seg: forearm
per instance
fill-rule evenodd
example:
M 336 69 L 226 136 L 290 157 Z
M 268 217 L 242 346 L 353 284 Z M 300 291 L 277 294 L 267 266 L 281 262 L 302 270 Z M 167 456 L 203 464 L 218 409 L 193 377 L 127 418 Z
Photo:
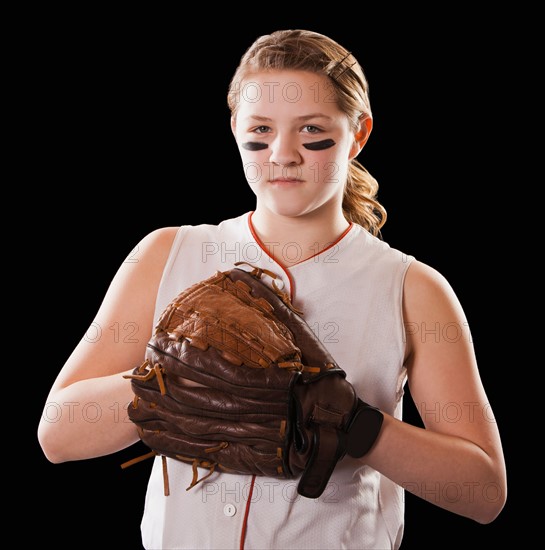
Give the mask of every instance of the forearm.
M 121 373 L 105 377 L 82 380 L 51 394 L 44 408 L 39 426 L 38 435 L 41 446 L 47 458 L 54 463 L 91 458 L 110 454 L 125 448 L 138 440 L 138 436 L 135 426 L 129 419 L 126 412 L 127 404 L 132 400 L 133 396 L 130 380 L 124 379 Z
M 374 447 L 366 456 L 366 462 L 378 471 L 410 492 L 440 507 L 482 523 L 487 523 L 493 520 L 501 510 L 505 497 L 505 489 L 493 458 L 487 455 L 480 447 L 465 439 L 427 430 L 399 421 L 386 414 L 383 427 Z

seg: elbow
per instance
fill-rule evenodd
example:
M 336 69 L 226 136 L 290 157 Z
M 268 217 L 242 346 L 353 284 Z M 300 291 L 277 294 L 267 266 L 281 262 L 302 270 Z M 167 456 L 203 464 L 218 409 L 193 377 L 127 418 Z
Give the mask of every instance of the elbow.
M 503 505 L 497 506 L 488 506 L 485 510 L 481 510 L 481 511 L 478 517 L 474 518 L 476 522 L 480 524 L 485 525 L 492 523 L 500 514 L 503 509 L 505 502 Z
M 505 478 L 498 478 L 497 480 L 488 482 L 483 488 L 481 505 L 478 512 L 474 518 L 479 523 L 484 525 L 492 523 L 500 514 L 505 506 L 507 497 L 507 486 Z
M 506 499 L 504 495 L 503 497 L 498 497 L 498 499 L 492 502 L 487 503 L 487 505 L 482 507 L 479 513 L 478 517 L 474 518 L 477 522 L 483 525 L 489 524 L 496 520 L 502 511 L 506 503 Z
M 472 506 L 474 513 L 469 516 L 479 524 L 486 525 L 495 521 L 501 513 L 505 506 L 507 498 L 508 487 L 507 486 L 507 475 L 504 458 L 501 454 L 497 452 L 496 459 L 489 459 L 484 462 L 479 481 L 470 493 L 470 500 L 478 506 Z
M 40 446 L 47 460 L 54 464 L 59 464 L 67 461 L 68 459 L 63 455 L 62 446 L 59 444 L 57 435 L 55 434 L 55 430 L 48 425 L 41 422 L 39 425 L 37 435 Z

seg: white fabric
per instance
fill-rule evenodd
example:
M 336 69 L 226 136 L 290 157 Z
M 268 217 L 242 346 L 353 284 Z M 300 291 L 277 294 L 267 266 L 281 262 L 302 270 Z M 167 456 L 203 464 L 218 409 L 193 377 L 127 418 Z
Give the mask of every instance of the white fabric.
M 280 251 L 271 243 L 258 244 L 251 231 L 251 216 L 249 212 L 216 225 L 181 226 L 175 239 L 163 276 L 156 303 L 156 318 L 179 292 L 216 271 L 232 269 L 235 262 L 242 261 L 277 272 L 291 294 L 294 305 L 304 312 L 304 317 L 342 368 L 362 399 L 401 420 L 404 370 L 405 336 L 402 314 L 402 290 L 405 273 L 413 258 L 398 251 L 354 224 L 337 243 L 313 257 L 285 270 L 267 254 L 267 249 L 294 258 L 301 252 L 295 243 Z M 338 464 L 324 493 L 317 499 L 303 498 L 296 493 L 297 481 L 257 477 L 249 500 L 252 476 L 215 474 L 189 491 L 185 491 L 192 478 L 191 466 L 168 458 L 170 496 L 164 496 L 161 458 L 156 457 L 150 477 L 141 527 L 143 544 L 149 550 L 189 548 L 239 549 L 246 508 L 249 503 L 245 549 L 397 549 L 401 544 L 404 522 L 403 489 L 358 460 L 346 457 Z

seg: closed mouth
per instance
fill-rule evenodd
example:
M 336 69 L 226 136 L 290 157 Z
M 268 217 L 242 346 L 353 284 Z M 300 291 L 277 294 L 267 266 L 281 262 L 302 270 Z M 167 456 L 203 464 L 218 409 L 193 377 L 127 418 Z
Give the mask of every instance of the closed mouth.
M 300 179 L 293 177 L 294 178 L 288 177 L 280 177 L 269 180 L 270 183 L 300 183 L 304 181 Z

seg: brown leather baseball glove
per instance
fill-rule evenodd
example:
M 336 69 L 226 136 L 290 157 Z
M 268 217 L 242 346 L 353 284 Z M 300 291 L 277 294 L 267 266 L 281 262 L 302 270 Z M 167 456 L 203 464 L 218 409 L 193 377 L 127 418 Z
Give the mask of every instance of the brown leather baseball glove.
M 230 271 L 219 272 L 181 292 L 165 309 L 147 346 L 145 360 L 130 376 L 135 397 L 128 409 L 129 418 L 137 425 L 141 439 L 152 451 L 149 456 L 162 455 L 165 475 L 166 457 L 193 464 L 193 475 L 188 490 L 215 472 L 227 472 L 284 478 L 299 478 L 298 494 L 315 499 L 322 494 L 338 461 L 346 455 L 361 457 L 371 448 L 381 428 L 382 413 L 359 399 L 343 371 L 277 285 L 277 275 L 269 271 L 240 262 Z M 199 479 L 198 467 L 210 470 Z M 272 278 L 271 287 L 262 280 L 265 276 Z M 169 492 L 167 480 L 164 493 Z

